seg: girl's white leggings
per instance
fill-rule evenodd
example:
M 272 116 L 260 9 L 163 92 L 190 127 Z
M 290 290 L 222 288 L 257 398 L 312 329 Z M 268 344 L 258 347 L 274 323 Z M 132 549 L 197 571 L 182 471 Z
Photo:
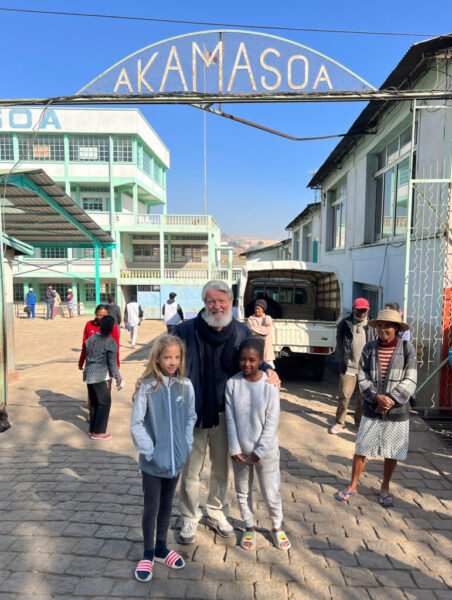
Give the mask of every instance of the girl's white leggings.
M 271 451 L 255 465 L 249 462 L 244 463 L 232 461 L 235 481 L 235 486 L 241 515 L 246 527 L 250 527 L 254 526 L 254 515 L 252 498 L 252 494 L 254 470 L 256 470 L 262 495 L 267 505 L 272 523 L 274 529 L 278 529 L 281 525 L 283 517 L 280 490 L 280 480 L 279 449 L 276 448 Z

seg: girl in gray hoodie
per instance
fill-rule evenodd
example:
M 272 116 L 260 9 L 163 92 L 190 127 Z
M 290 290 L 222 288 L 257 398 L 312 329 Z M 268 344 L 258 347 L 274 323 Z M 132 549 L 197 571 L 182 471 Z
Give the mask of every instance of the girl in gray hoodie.
M 246 529 L 241 540 L 241 546 L 248 550 L 254 550 L 256 546 L 252 497 L 253 475 L 256 469 L 262 494 L 266 502 L 273 525 L 271 533 L 274 544 L 278 549 L 288 550 L 291 545 L 282 527 L 282 505 L 280 493 L 280 477 L 279 454 L 277 431 L 279 421 L 280 403 L 278 389 L 267 382 L 267 375 L 258 369 L 263 361 L 264 345 L 262 339 L 250 337 L 244 340 L 239 347 L 239 364 L 242 372 L 229 379 L 226 385 L 225 407 L 229 449 L 233 464 L 236 491 L 240 510 Z
M 167 548 L 167 535 L 173 499 L 180 472 L 187 459 L 193 445 L 193 430 L 196 419 L 194 390 L 190 380 L 184 377 L 185 369 L 185 345 L 179 338 L 167 334 L 157 339 L 154 343 L 148 364 L 143 375 L 143 381 L 135 395 L 131 421 L 131 433 L 134 444 L 139 453 L 139 465 L 142 472 L 144 499 L 144 508 L 142 521 L 144 544 L 144 553 L 135 570 L 135 576 L 138 581 L 147 582 L 152 578 L 154 560 L 166 564 L 169 568 L 179 569 L 185 566 L 183 558 L 177 553 Z M 154 544 L 155 529 L 156 527 L 156 539 Z

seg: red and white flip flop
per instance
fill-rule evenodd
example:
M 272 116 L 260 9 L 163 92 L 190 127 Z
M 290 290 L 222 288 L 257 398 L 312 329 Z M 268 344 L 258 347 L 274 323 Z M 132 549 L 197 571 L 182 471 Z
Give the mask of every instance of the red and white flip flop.
M 169 567 L 175 569 L 180 569 L 185 567 L 185 562 L 181 556 L 175 551 L 170 551 L 165 558 L 162 558 L 155 556 L 154 560 L 157 562 L 166 564 Z M 180 559 L 182 561 L 182 565 L 178 565 L 174 564 Z
M 142 559 L 138 564 L 135 570 L 135 577 L 138 581 L 143 582 L 147 582 L 152 579 L 153 571 L 153 561 Z

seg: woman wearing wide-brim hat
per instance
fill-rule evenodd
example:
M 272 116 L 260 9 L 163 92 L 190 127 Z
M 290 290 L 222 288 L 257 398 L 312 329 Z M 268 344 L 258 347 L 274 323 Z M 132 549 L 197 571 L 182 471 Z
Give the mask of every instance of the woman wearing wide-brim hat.
M 368 457 L 384 456 L 383 479 L 381 485 L 379 503 L 385 507 L 392 507 L 393 499 L 389 491 L 390 480 L 399 460 L 405 460 L 408 452 L 410 399 L 415 393 L 417 380 L 416 352 L 411 342 L 401 339 L 397 334 L 409 329 L 398 311 L 385 309 L 380 311 L 377 318 L 368 322 L 377 332 L 377 340 L 368 342 L 364 347 L 359 365 L 358 380 L 363 402 L 363 416 L 358 433 L 353 461 L 351 482 L 349 486 L 335 495 L 338 501 L 348 501 L 357 491 L 358 482 Z

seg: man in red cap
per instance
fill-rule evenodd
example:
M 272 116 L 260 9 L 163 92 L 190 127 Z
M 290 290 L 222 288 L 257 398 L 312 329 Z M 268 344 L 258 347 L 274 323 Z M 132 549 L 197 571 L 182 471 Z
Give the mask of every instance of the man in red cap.
M 357 377 L 359 362 L 364 345 L 369 341 L 375 339 L 376 335 L 374 329 L 368 325 L 369 302 L 364 298 L 357 298 L 353 303 L 352 313 L 340 321 L 337 330 L 337 344 L 340 354 L 340 372 L 338 402 L 335 423 L 328 431 L 332 434 L 339 434 L 345 426 L 347 410 L 351 397 L 355 391 L 355 404 L 354 421 L 357 429 L 361 423 L 362 407 Z

